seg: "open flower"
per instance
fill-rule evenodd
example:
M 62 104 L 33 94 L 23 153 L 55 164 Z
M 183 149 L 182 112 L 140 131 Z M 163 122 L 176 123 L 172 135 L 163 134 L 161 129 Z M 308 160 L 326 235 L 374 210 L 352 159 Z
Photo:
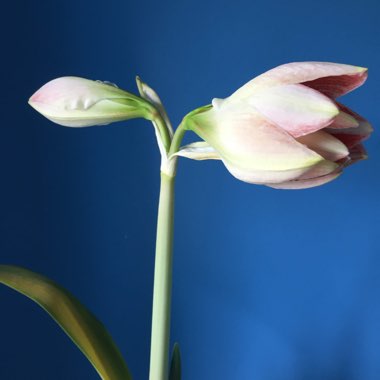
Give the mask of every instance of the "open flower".
M 367 156 L 361 143 L 372 131 L 370 124 L 363 118 L 338 102 L 334 99 L 362 85 L 368 76 L 365 68 L 341 64 L 318 62 L 298 62 L 279 66 L 253 79 L 226 99 L 214 99 L 211 106 L 203 107 L 190 113 L 184 120 L 184 126 L 198 134 L 206 142 L 186 147 L 177 154 L 196 159 L 219 158 L 234 176 L 249 183 L 262 184 L 277 188 L 290 189 L 306 188 L 321 185 L 335 179 L 346 166 Z
M 29 104 L 48 119 L 60 125 L 72 127 L 81 127 L 108 124 L 112 122 L 141 117 L 150 119 L 153 107 L 146 101 L 107 82 L 95 81 L 77 77 L 62 77 L 53 80 L 41 87 L 29 100 Z

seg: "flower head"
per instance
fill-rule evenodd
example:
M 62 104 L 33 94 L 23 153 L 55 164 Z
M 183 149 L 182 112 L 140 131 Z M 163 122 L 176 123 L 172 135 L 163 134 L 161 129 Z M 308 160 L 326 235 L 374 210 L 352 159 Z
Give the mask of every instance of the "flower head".
M 226 99 L 214 99 L 211 106 L 201 108 L 190 113 L 184 120 L 185 128 L 193 130 L 214 150 L 213 159 L 217 154 L 230 172 L 237 178 L 250 183 L 263 184 L 277 188 L 291 189 L 312 187 L 326 183 L 336 178 L 346 166 L 367 156 L 361 143 L 372 131 L 370 124 L 363 118 L 346 107 L 336 102 L 335 98 L 351 91 L 362 84 L 367 79 L 367 69 L 341 64 L 318 62 L 299 62 L 279 66 L 253 79 Z M 197 158 L 193 147 L 186 147 L 179 155 Z M 210 157 L 210 148 L 206 152 Z M 202 159 L 202 152 L 198 158 Z M 206 146 L 202 145 L 203 152 Z

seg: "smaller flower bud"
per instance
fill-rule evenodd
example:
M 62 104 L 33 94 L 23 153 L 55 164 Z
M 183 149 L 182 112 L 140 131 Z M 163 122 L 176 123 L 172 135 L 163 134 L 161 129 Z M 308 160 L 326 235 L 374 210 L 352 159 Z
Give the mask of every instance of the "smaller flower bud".
M 50 120 L 61 125 L 71 127 L 82 127 L 98 125 L 104 125 L 118 121 L 141 117 L 147 119 L 151 119 L 154 108 L 146 101 L 130 93 L 118 88 L 117 86 L 108 82 L 95 81 L 77 77 L 62 77 L 53 80 L 44 85 L 30 98 L 29 103 L 34 109 Z

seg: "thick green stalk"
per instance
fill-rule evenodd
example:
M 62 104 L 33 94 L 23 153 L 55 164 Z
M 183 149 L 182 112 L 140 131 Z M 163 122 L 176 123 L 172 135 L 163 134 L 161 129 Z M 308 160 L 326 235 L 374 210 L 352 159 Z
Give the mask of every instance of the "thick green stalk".
M 150 371 L 149 380 L 168 380 L 168 375 L 169 349 L 170 327 L 170 314 L 171 298 L 172 276 L 172 255 L 173 233 L 174 189 L 174 183 L 175 177 L 161 173 L 161 183 L 158 214 L 156 248 L 153 299 L 152 324 L 151 341 Z

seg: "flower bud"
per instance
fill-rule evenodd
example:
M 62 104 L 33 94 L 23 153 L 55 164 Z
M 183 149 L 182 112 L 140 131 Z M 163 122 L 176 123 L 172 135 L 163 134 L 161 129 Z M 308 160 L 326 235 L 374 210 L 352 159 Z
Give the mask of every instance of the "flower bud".
M 118 121 L 139 117 L 151 119 L 152 107 L 148 102 L 130 93 L 120 89 L 115 85 L 105 82 L 95 81 L 77 77 L 62 77 L 53 80 L 44 85 L 30 98 L 29 103 L 34 109 L 50 120 L 61 125 L 71 127 L 82 127 L 107 124 Z
M 364 83 L 367 77 L 367 70 L 360 67 L 332 63 L 316 62 L 300 62 L 280 66 L 253 79 L 226 99 L 214 99 L 212 105 L 200 108 L 187 115 L 184 120 L 184 127 L 195 132 L 206 142 L 206 146 L 187 147 L 177 154 L 194 159 L 220 158 L 231 173 L 239 179 L 250 183 L 263 184 L 276 188 L 293 189 L 317 186 L 333 180 L 350 164 L 366 157 L 365 150 L 360 143 L 372 133 L 371 125 L 363 118 L 346 107 L 336 102 L 335 97 L 343 95 Z M 210 157 L 210 149 L 215 150 Z

